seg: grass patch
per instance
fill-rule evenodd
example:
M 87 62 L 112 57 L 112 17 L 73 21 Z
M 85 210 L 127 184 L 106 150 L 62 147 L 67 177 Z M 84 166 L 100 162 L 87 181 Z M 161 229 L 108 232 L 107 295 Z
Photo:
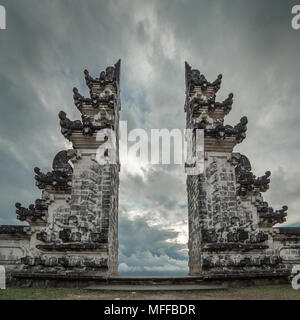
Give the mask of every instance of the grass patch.
M 295 290 L 289 285 L 271 285 L 269 286 L 257 286 L 241 288 L 231 288 L 226 291 L 212 291 L 205 294 L 205 296 L 214 298 L 242 300 L 257 300 L 255 299 L 264 300 L 300 300 L 300 290 Z
M 0 290 L 0 300 L 57 300 L 64 299 L 70 295 L 80 295 L 86 290 L 80 289 L 58 288 L 35 289 L 31 288 L 8 288 L 5 290 Z

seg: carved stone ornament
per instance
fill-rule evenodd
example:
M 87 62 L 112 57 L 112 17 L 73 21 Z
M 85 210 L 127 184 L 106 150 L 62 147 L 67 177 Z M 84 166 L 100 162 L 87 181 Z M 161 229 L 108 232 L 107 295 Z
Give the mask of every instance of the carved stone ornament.
M 28 208 L 22 207 L 21 203 L 16 203 L 15 205 L 16 209 L 17 219 L 21 221 L 33 222 L 38 221 L 44 221 L 44 219 L 47 213 L 48 209 L 48 205 L 47 205 L 45 200 L 39 199 L 38 198 L 35 202 L 35 206 L 34 204 L 30 204 Z

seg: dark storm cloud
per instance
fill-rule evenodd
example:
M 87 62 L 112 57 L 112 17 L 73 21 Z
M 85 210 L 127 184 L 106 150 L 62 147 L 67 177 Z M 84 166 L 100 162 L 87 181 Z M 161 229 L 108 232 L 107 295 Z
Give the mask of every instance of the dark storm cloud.
M 166 230 L 163 230 L 154 226 L 149 226 L 144 220 L 139 218 L 133 221 L 124 217 L 120 219 L 119 228 L 119 232 L 120 254 L 119 258 L 120 268 L 120 273 L 128 275 L 133 274 L 167 274 L 187 274 L 187 251 L 185 245 L 169 242 L 177 237 L 177 233 Z
M 300 32 L 291 29 L 291 9 L 295 1 L 195 0 L 165 0 L 149 1 L 135 0 L 87 1 L 71 0 L 26 0 L 1 0 L 7 11 L 7 30 L 0 32 L 0 106 L 1 110 L 0 129 L 0 159 L 1 163 L 0 208 L 0 223 L 15 223 L 14 202 L 19 201 L 27 205 L 41 194 L 34 186 L 32 168 L 38 165 L 44 171 L 50 170 L 52 159 L 57 151 L 68 147 L 60 133 L 57 115 L 60 110 L 65 110 L 71 119 L 79 119 L 79 114 L 72 103 L 72 87 L 77 86 L 82 94 L 88 95 L 82 72 L 85 67 L 95 76 L 107 66 L 122 58 L 121 83 L 122 113 L 120 119 L 128 121 L 128 128 L 184 128 L 185 123 L 184 104 L 184 60 L 189 61 L 193 67 L 201 70 L 209 80 L 214 80 L 219 73 L 223 74 L 223 84 L 217 99 L 222 100 L 232 91 L 236 96 L 231 114 L 226 118 L 226 123 L 235 124 L 243 115 L 247 115 L 249 120 L 247 138 L 236 150 L 247 154 L 251 161 L 254 173 L 261 176 L 268 168 L 273 172 L 271 186 L 265 197 L 275 209 L 283 204 L 290 206 L 288 223 L 299 223 L 299 123 L 300 113 L 299 66 Z M 135 170 L 129 172 L 124 165 L 121 172 L 120 259 L 122 272 L 154 272 L 187 270 L 187 261 L 181 257 L 181 249 L 187 247 L 184 238 L 170 246 L 168 240 L 174 241 L 187 233 L 187 218 L 185 177 L 182 167 L 150 166 L 134 163 Z M 160 239 L 154 242 L 152 252 L 149 245 L 152 231 Z M 131 233 L 136 232 L 139 242 L 139 248 L 132 244 Z M 132 262 L 139 264 L 135 270 Z

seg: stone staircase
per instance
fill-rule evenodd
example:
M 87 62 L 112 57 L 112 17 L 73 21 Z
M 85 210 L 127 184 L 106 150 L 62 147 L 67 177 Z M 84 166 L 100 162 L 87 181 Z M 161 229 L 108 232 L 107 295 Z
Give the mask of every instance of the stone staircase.
M 223 290 L 227 290 L 226 286 L 207 283 L 207 282 L 203 283 L 203 278 L 194 276 L 126 276 L 116 276 L 105 279 L 107 280 L 99 284 L 86 287 L 87 290 L 98 291 L 200 291 Z

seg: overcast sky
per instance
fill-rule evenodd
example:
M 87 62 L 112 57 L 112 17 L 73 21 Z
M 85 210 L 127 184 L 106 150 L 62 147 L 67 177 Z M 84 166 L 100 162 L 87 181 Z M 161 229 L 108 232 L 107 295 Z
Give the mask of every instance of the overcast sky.
M 87 97 L 88 91 L 84 82 L 83 71 L 86 67 L 94 77 L 121 58 L 121 119 L 128 121 L 129 128 L 185 128 L 184 100 L 185 96 L 184 65 L 185 60 L 205 74 L 208 80 L 215 80 L 219 73 L 223 73 L 223 84 L 217 98 L 220 102 L 232 91 L 235 98 L 232 111 L 225 121 L 233 126 L 245 114 L 249 121 L 247 137 L 234 151 L 246 153 L 252 164 L 254 174 L 261 176 L 267 169 L 272 172 L 270 190 L 263 196 L 276 210 L 286 203 L 289 207 L 287 225 L 300 225 L 300 184 L 299 151 L 300 89 L 298 80 L 300 76 L 300 32 L 291 28 L 291 8 L 297 2 L 284 0 L 256 1 L 232 0 L 150 0 L 81 0 L 0 0 L 7 10 L 7 30 L 0 30 L 0 189 L 0 224 L 16 224 L 14 203 L 18 201 L 27 206 L 40 196 L 40 191 L 35 187 L 33 169 L 36 165 L 44 171 L 50 171 L 53 158 L 57 152 L 70 146 L 61 134 L 57 115 L 60 110 L 65 110 L 72 120 L 81 118 L 73 104 L 72 89 L 75 85 Z M 119 221 L 120 261 L 119 272 L 125 274 L 184 274 L 188 273 L 187 240 L 187 216 L 185 176 L 182 166 L 152 165 L 134 162 L 122 167 L 121 176 Z

